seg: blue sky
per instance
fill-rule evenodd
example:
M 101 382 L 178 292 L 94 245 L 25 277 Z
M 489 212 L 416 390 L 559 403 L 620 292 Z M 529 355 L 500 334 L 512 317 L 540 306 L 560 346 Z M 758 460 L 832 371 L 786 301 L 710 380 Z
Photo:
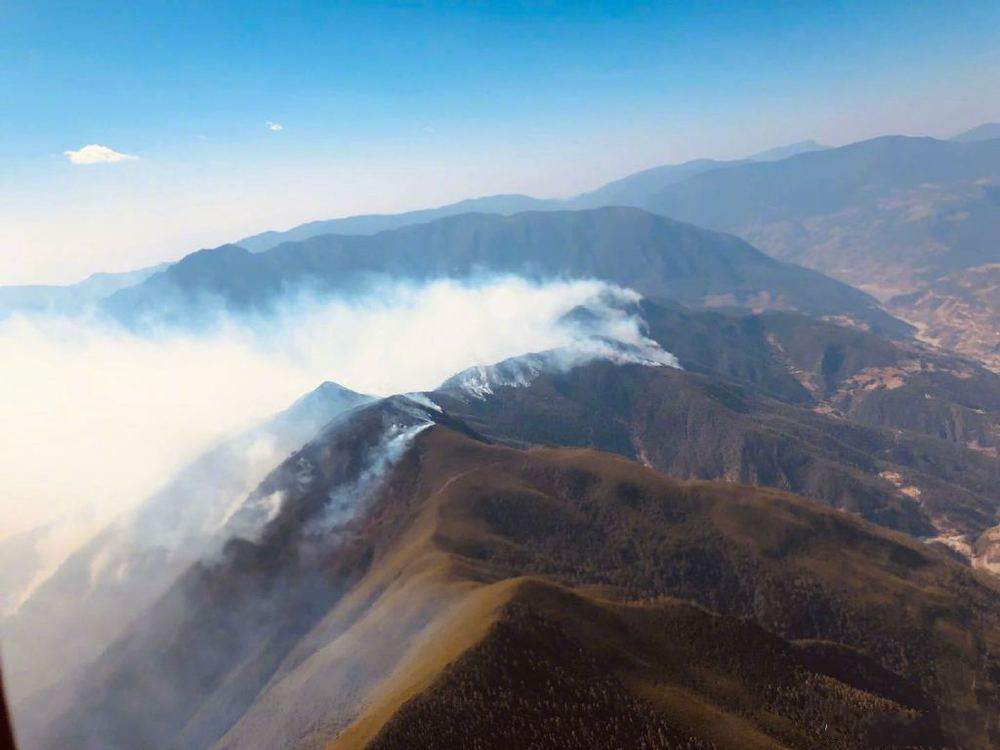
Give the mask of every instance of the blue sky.
M 493 192 L 567 195 L 646 166 L 704 156 L 733 157 L 805 137 L 838 144 L 887 132 L 947 135 L 1000 115 L 1000 0 L 972 2 L 488 3 L 178 2 L 51 2 L 44 0 L 0 0 L 0 283 L 73 280 L 92 270 L 134 267 L 269 228 L 350 213 L 410 209 Z M 102 164 L 74 165 L 63 153 L 96 143 L 138 159 Z

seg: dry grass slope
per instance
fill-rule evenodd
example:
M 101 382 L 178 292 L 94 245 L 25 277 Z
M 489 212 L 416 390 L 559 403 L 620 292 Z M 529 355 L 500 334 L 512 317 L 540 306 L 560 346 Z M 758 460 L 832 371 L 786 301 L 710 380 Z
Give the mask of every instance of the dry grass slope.
M 423 494 L 422 509 L 408 535 L 408 556 L 448 556 L 437 574 L 471 584 L 464 604 L 419 637 L 393 671 L 360 704 L 354 722 L 328 745 L 330 750 L 417 748 L 818 748 L 991 747 L 1000 740 L 991 713 L 998 703 L 1000 596 L 994 584 L 921 544 L 787 494 L 713 482 L 678 482 L 611 455 L 572 449 L 516 450 L 485 445 L 438 428 L 423 435 L 406 475 L 395 479 Z M 368 577 L 390 575 L 377 559 Z M 394 558 L 391 576 L 405 571 Z

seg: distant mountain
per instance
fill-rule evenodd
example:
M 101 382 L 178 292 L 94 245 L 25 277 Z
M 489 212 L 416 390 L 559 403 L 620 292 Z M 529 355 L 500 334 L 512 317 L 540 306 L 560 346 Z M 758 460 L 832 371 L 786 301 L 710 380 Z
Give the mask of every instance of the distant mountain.
M 239 240 L 236 244 L 252 252 L 262 252 L 285 242 L 294 242 L 325 234 L 368 235 L 413 224 L 424 223 L 437 219 L 471 212 L 490 213 L 505 215 L 533 210 L 544 210 L 561 207 L 561 201 L 539 199 L 524 195 L 511 194 L 491 196 L 465 200 L 437 208 L 393 214 L 360 215 L 336 219 L 316 221 L 303 224 L 286 231 L 269 231 Z
M 483 272 L 520 274 L 536 279 L 597 278 L 627 287 L 653 298 L 672 298 L 687 304 L 753 309 L 788 308 L 823 316 L 840 316 L 894 334 L 905 334 L 908 328 L 882 311 L 871 297 L 818 273 L 773 260 L 741 240 L 626 207 L 582 211 L 530 212 L 509 216 L 466 214 L 368 236 L 323 235 L 300 243 L 288 243 L 256 255 L 234 245 L 196 252 L 134 287 L 117 292 L 105 301 L 102 309 L 121 320 L 137 325 L 149 320 L 196 324 L 218 307 L 234 312 L 265 309 L 289 289 L 304 288 L 319 294 L 356 287 L 374 274 L 419 281 L 443 277 L 464 277 Z
M 523 195 L 499 195 L 467 200 L 436 208 L 396 214 L 355 216 L 307 223 L 283 232 L 264 232 L 236 243 L 252 252 L 262 252 L 284 242 L 300 241 L 325 234 L 370 234 L 470 212 L 509 215 L 526 211 L 594 208 L 619 205 L 642 208 L 696 224 L 739 234 L 774 256 L 812 267 L 858 286 L 884 300 L 924 288 L 930 277 L 993 261 L 991 239 L 996 233 L 996 150 L 985 140 L 997 125 L 983 125 L 948 142 L 927 138 L 888 136 L 833 149 L 808 141 L 771 149 L 741 161 L 698 160 L 644 170 L 568 200 L 546 200 Z M 0 316 L 15 309 L 80 309 L 144 279 L 154 268 L 127 275 L 94 279 L 73 287 L 0 287 Z
M 978 126 L 952 137 L 950 140 L 956 142 L 973 142 L 996 139 L 1000 138 L 1000 123 L 987 123 Z
M 654 167 L 627 176 L 607 184 L 593 191 L 582 194 L 566 201 L 566 208 L 583 209 L 607 206 L 628 206 L 644 208 L 650 196 L 669 185 L 706 171 L 732 166 L 743 162 L 730 162 L 707 159 L 700 159 L 679 164 Z
M 50 285 L 0 286 L 0 319 L 13 312 L 74 313 L 82 311 L 117 291 L 139 283 L 167 267 L 168 263 L 160 264 L 129 272 L 117 273 L 95 273 L 77 284 L 60 286 Z
M 886 301 L 894 297 L 893 313 L 919 326 L 927 313 L 905 307 L 905 299 L 918 300 L 925 291 L 940 299 L 947 308 L 982 304 L 945 280 L 949 275 L 1000 261 L 995 238 L 1000 235 L 1000 140 L 961 142 L 892 136 L 797 156 L 777 162 L 745 165 L 703 173 L 667 187 L 651 200 L 646 208 L 678 219 L 737 234 L 773 256 L 816 269 L 854 285 Z M 1000 367 L 993 344 L 955 318 L 943 335 L 957 349 Z M 1000 321 L 1000 309 L 993 308 L 988 316 L 994 329 Z
M 781 222 L 797 221 L 839 213 L 853 207 L 890 199 L 896 191 L 917 189 L 928 184 L 951 184 L 1000 177 L 1000 142 L 953 143 L 927 138 L 888 136 L 840 147 L 804 154 L 775 162 L 746 164 L 729 169 L 706 172 L 664 188 L 646 207 L 678 219 L 721 230 L 746 232 L 751 228 L 759 229 Z
M 701 172 L 740 163 L 700 159 L 676 165 L 659 166 L 630 175 L 589 192 L 567 199 L 541 199 L 523 195 L 499 195 L 465 200 L 435 208 L 394 214 L 353 216 L 344 218 L 309 222 L 285 231 L 270 231 L 239 240 L 235 244 L 253 252 L 262 252 L 285 242 L 300 241 L 325 234 L 366 235 L 465 213 L 491 213 L 505 215 L 523 212 L 568 209 L 585 209 L 609 206 L 623 206 L 644 207 L 650 195 L 669 184 Z
M 948 441 L 964 448 L 996 458 L 1000 455 L 1000 376 L 966 358 L 952 356 L 912 341 L 891 340 L 878 335 L 782 311 L 747 316 L 725 315 L 709 311 L 695 311 L 643 301 L 638 312 L 648 325 L 647 335 L 676 356 L 684 370 L 739 383 L 790 405 L 804 405 L 818 413 L 872 427 L 900 429 Z
M 611 206 L 646 207 L 652 195 L 667 186 L 706 171 L 742 164 L 748 161 L 771 161 L 802 153 L 829 148 L 807 140 L 755 154 L 746 160 L 726 161 L 698 159 L 678 164 L 657 166 L 634 173 L 568 199 L 540 199 L 522 195 L 498 195 L 466 200 L 436 208 L 387 215 L 364 215 L 305 223 L 286 231 L 269 231 L 240 240 L 234 243 L 253 252 L 260 252 L 287 241 L 299 241 L 324 234 L 371 234 L 408 225 L 469 212 L 509 214 L 533 210 L 584 209 Z
M 764 162 L 769 161 L 776 161 L 800 154 L 829 149 L 829 146 L 822 145 L 810 139 L 801 141 L 786 145 L 776 147 L 762 151 L 747 157 L 748 161 Z

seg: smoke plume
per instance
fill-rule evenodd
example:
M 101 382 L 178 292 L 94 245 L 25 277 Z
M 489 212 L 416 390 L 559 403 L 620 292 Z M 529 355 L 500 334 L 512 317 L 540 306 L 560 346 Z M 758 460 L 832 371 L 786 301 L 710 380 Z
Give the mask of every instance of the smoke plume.
M 318 302 L 301 296 L 287 302 L 275 316 L 253 320 L 226 318 L 198 333 L 165 330 L 141 335 L 97 319 L 13 316 L 0 323 L 0 350 L 6 354 L 0 373 L 0 412 L 5 416 L 0 435 L 0 473 L 4 478 L 2 539 L 72 514 L 87 513 L 89 530 L 129 509 L 165 483 L 172 474 L 217 441 L 270 415 L 327 379 L 358 391 L 378 395 L 433 388 L 457 371 L 529 352 L 570 346 L 581 339 L 580 327 L 562 322 L 568 312 L 581 306 L 604 307 L 630 299 L 629 293 L 595 281 L 532 283 L 512 276 L 472 282 L 441 280 L 422 285 L 386 281 L 351 297 Z M 636 321 L 613 314 L 615 338 L 635 337 Z

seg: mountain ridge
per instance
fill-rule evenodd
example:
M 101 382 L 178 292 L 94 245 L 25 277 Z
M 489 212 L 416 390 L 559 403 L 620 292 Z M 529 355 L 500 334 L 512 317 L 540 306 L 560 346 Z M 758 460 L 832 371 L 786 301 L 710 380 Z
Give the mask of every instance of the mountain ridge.
M 521 274 L 535 279 L 598 278 L 655 298 L 673 297 L 684 303 L 724 307 L 796 307 L 812 314 L 849 317 L 894 335 L 907 335 L 909 328 L 882 311 L 874 300 L 863 293 L 819 274 L 771 259 L 744 241 L 625 206 L 579 211 L 529 212 L 512 215 L 465 214 L 367 236 L 327 235 L 253 254 L 234 245 L 198 252 L 134 287 L 119 291 L 103 302 L 105 311 L 125 322 L 160 316 L 167 322 L 182 321 L 214 306 L 233 311 L 263 307 L 297 284 L 320 296 L 352 283 L 356 286 L 375 276 L 420 281 L 443 277 L 460 278 L 482 273 Z
M 749 738 L 794 748 L 835 748 L 847 741 L 873 740 L 894 726 L 906 736 L 955 740 L 970 748 L 988 747 L 988 731 L 978 719 L 985 709 L 969 698 L 962 675 L 972 669 L 985 697 L 997 693 L 990 647 L 1000 636 L 997 586 L 933 549 L 785 493 L 718 482 L 678 482 L 621 458 L 582 449 L 536 448 L 524 451 L 497 446 L 439 424 L 421 432 L 366 505 L 335 564 L 335 580 L 351 581 L 345 597 L 318 601 L 329 610 L 311 615 L 280 664 L 273 662 L 262 681 L 241 667 L 212 679 L 224 692 L 255 684 L 245 711 L 216 725 L 198 713 L 235 704 L 212 697 L 188 708 L 173 728 L 150 721 L 150 713 L 120 709 L 101 733 L 105 750 L 164 730 L 186 747 L 228 748 L 258 748 L 332 743 L 331 748 L 396 748 L 402 735 L 421 748 L 438 748 L 457 736 L 469 747 L 490 737 L 489 725 L 454 725 L 442 735 L 426 734 L 439 710 L 467 692 L 442 694 L 448 674 L 471 687 L 489 664 L 537 663 L 537 682 L 571 685 L 561 667 L 567 637 L 577 664 L 597 663 L 608 682 L 599 705 L 623 708 L 639 733 L 651 727 L 665 738 L 701 741 L 693 747 L 744 748 Z M 222 577 L 205 592 L 232 591 L 221 600 L 206 599 L 209 611 L 186 607 L 181 619 L 150 620 L 138 643 L 109 650 L 90 684 L 88 702 L 128 685 L 115 663 L 130 652 L 146 663 L 144 640 L 167 643 L 178 625 L 198 643 L 206 631 L 183 623 L 230 609 L 259 589 L 255 579 L 292 562 L 264 536 L 255 546 L 231 550 L 243 563 L 237 589 L 222 583 L 237 571 L 198 574 Z M 669 666 L 692 657 L 646 639 L 663 628 L 678 634 L 743 631 L 743 638 L 724 638 L 721 662 L 704 650 L 696 658 L 707 669 L 728 675 L 751 705 Z M 312 488 L 296 483 L 298 456 L 273 476 L 292 493 L 273 533 L 307 528 L 300 502 L 332 489 L 325 478 Z M 440 660 L 431 645 L 455 612 L 466 611 L 472 595 L 493 611 L 506 607 L 500 620 L 473 616 L 457 655 Z M 759 691 L 761 669 L 771 669 L 774 682 L 813 696 L 808 704 Z M 75 709 L 58 721 L 54 745 L 79 736 L 82 715 Z M 578 640 L 595 629 L 617 635 L 632 657 L 609 659 L 618 649 L 602 652 L 601 638 Z M 397 688 L 424 703 L 391 702 L 384 710 L 373 707 L 363 696 L 394 695 Z M 520 730 L 539 738 L 549 731 L 541 717 L 526 713 Z M 518 675 L 493 668 L 483 688 L 500 690 Z M 935 621 L 976 637 L 930 636 Z M 663 694 L 641 688 L 655 674 L 675 687 Z M 613 728 L 576 719 L 570 723 L 605 738 Z M 430 677 L 426 689 L 413 690 L 398 682 L 418 673 Z M 977 615 L 962 621 L 951 604 L 958 595 Z M 315 598 L 320 591 L 298 575 L 294 588 Z M 817 720 L 835 715 L 833 734 L 819 735 Z M 840 673 L 829 674 L 830 649 L 840 648 Z M 482 587 L 505 581 L 513 599 Z M 772 662 L 753 656 L 763 646 L 781 656 Z M 352 727 L 373 717 L 374 730 L 360 734 Z M 138 701 L 151 694 L 140 682 L 130 689 Z M 696 607 L 669 604 L 664 597 L 694 600 Z M 358 693 L 333 675 L 353 675 Z M 517 582 L 523 574 L 545 582 Z M 828 688 L 808 691 L 816 679 Z M 495 641 L 495 622 L 506 635 Z M 912 613 L 897 604 L 903 594 Z

